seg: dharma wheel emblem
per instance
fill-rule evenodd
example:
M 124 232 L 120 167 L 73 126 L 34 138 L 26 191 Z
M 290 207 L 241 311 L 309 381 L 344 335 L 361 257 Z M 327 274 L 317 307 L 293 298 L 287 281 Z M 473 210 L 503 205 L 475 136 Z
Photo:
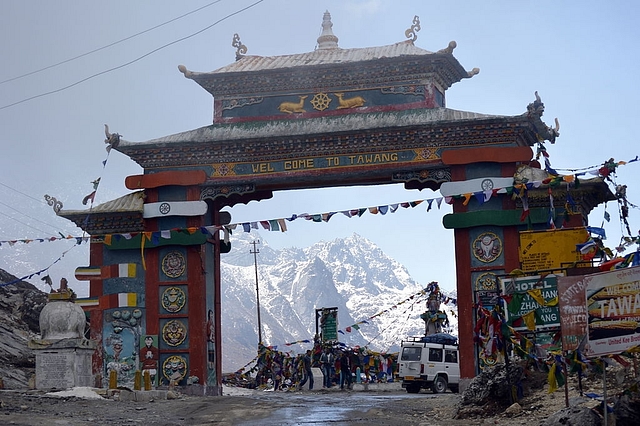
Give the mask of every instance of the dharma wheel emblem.
M 322 111 L 328 108 L 331 101 L 331 100 L 326 93 L 317 93 L 310 102 L 312 104 L 313 108 L 317 110 Z
M 159 207 L 159 212 L 164 215 L 168 214 L 170 212 L 171 208 L 169 203 L 161 203 Z
M 483 191 L 489 191 L 494 189 L 494 182 L 490 179 L 484 179 L 481 183 L 481 187 Z
M 172 251 L 165 256 L 162 261 L 162 270 L 165 275 L 170 278 L 177 278 L 181 276 L 185 272 L 186 266 L 186 261 L 184 257 L 181 253 L 176 251 Z

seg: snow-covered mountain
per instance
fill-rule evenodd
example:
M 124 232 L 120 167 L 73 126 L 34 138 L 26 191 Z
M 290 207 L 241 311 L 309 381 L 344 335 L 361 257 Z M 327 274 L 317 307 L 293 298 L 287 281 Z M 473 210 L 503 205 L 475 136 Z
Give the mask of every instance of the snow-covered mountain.
M 389 257 L 370 241 L 356 234 L 347 238 L 318 243 L 306 248 L 272 249 L 255 230 L 250 233 L 236 233 L 231 237 L 232 249 L 230 253 L 222 255 L 221 264 L 222 286 L 222 332 L 223 372 L 236 371 L 254 358 L 258 343 L 256 297 L 256 273 L 252 241 L 258 241 L 257 268 L 263 343 L 277 347 L 281 351 L 299 353 L 312 347 L 311 343 L 284 344 L 313 339 L 316 332 L 316 308 L 338 307 L 338 329 L 345 332 L 339 336 L 341 342 L 351 346 L 366 346 L 374 351 L 397 352 L 402 338 L 424 334 L 424 323 L 420 316 L 426 309 L 424 296 L 416 296 L 427 284 L 414 282 L 404 266 Z M 457 333 L 457 309 L 452 303 L 446 309 L 451 323 L 452 335 Z M 352 327 L 349 333 L 345 328 L 359 323 L 359 329 Z

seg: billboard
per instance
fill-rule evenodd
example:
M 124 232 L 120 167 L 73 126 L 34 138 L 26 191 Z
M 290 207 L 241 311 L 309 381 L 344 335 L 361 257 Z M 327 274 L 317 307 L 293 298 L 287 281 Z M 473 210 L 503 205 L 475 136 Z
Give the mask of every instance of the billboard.
M 578 228 L 573 228 L 539 231 L 526 231 L 520 232 L 520 247 L 519 258 L 521 265 L 521 269 L 526 272 L 549 270 L 561 268 L 564 264 L 582 261 L 582 254 L 576 249 L 576 245 L 585 243 L 589 238 L 589 232 L 583 227 Z
M 587 320 L 587 311 L 585 303 L 585 289 L 584 276 L 572 276 L 566 277 L 562 276 L 557 279 L 557 288 L 559 300 L 559 308 L 562 337 L 563 350 L 570 351 L 577 349 L 584 338 L 586 334 Z
M 587 314 L 587 338 L 586 355 L 591 356 L 599 356 L 622 352 L 640 344 L 640 267 L 633 267 L 585 276 L 584 279 Z
M 516 330 L 527 330 L 527 319 L 534 321 L 535 328 L 541 327 L 546 328 L 560 326 L 560 318 L 558 306 L 557 274 L 549 274 L 545 276 L 509 277 L 501 277 L 500 280 L 504 295 L 508 295 L 507 309 L 505 315 L 507 322 Z

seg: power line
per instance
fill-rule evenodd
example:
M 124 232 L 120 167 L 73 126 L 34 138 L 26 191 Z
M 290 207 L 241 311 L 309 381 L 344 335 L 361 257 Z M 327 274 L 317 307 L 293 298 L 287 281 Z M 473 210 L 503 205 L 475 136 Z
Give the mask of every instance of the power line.
M 102 71 L 63 87 L 47 92 L 32 96 L 16 102 L 2 106 L 0 110 L 6 109 L 19 104 L 35 99 L 57 93 L 68 89 L 78 85 L 94 78 L 108 73 L 125 67 L 139 61 L 144 58 L 154 53 L 172 45 L 183 41 L 193 37 L 211 28 L 221 22 L 242 12 L 251 8 L 264 1 L 265 0 L 259 0 L 244 8 L 230 14 L 222 18 L 210 25 L 196 32 L 161 46 L 147 53 L 121 65 Z
M 48 66 L 8 79 L 0 81 L 0 85 L 32 75 L 36 74 L 41 72 L 78 59 L 108 48 L 116 45 L 156 29 L 194 13 L 204 9 L 222 1 L 223 0 L 217 0 L 206 5 L 167 21 L 132 35 L 106 45 L 81 54 L 76 56 Z
M 37 199 L 29 195 L 14 188 L 0 182 L 0 185 L 20 194 L 29 198 L 40 203 L 47 204 L 46 202 L 40 199 Z
M 39 219 L 33 217 L 21 212 L 13 207 L 3 202 L 0 202 L 0 205 L 2 205 L 26 217 L 36 221 L 53 228 L 54 228 L 57 232 L 59 227 L 54 226 Z M 12 218 L 12 217 L 5 215 L 6 216 Z M 39 231 L 43 232 L 42 230 Z M 16 220 L 18 219 L 13 219 Z
M 10 216 L 2 212 L 0 212 L 0 214 L 8 218 L 16 221 L 17 222 L 29 227 L 31 229 L 35 229 L 46 234 L 47 232 L 42 230 L 38 228 L 36 228 L 28 224 Z

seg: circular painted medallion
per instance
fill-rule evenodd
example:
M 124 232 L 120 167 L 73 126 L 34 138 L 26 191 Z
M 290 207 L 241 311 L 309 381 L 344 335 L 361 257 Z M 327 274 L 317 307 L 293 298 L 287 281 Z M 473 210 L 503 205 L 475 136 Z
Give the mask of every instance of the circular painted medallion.
M 164 215 L 168 214 L 170 212 L 171 208 L 170 204 L 165 202 L 159 205 L 159 212 Z
M 499 257 L 502 252 L 503 246 L 502 242 L 496 234 L 491 232 L 484 232 L 475 239 L 472 246 L 472 251 L 475 258 L 482 262 L 487 263 L 493 262 Z
M 186 338 L 187 334 L 187 330 L 185 325 L 181 321 L 177 320 L 169 320 L 164 326 L 162 330 L 162 335 L 163 339 L 168 345 L 173 346 L 177 346 L 184 342 Z
M 328 108 L 331 101 L 331 100 L 326 93 L 319 93 L 314 96 L 310 102 L 312 104 L 313 108 L 319 111 L 322 111 Z
M 186 261 L 184 257 L 179 251 L 173 251 L 166 254 L 162 260 L 162 270 L 165 275 L 170 278 L 177 278 L 181 276 L 185 271 L 186 267 Z
M 184 306 L 186 301 L 186 297 L 185 293 L 181 288 L 177 287 L 169 287 L 164 290 L 161 300 L 162 306 L 166 311 L 172 313 L 176 313 L 180 311 Z
M 187 372 L 187 363 L 186 359 L 182 356 L 178 355 L 172 355 L 166 359 L 163 363 L 162 368 L 163 374 L 169 382 L 180 382 L 186 376 Z
M 475 287 L 476 290 L 497 290 L 498 288 L 497 281 L 497 277 L 495 273 L 490 272 L 486 272 L 478 276 L 476 280 Z
M 484 179 L 481 183 L 481 187 L 483 191 L 488 191 L 493 190 L 494 186 L 494 184 L 492 180 L 487 178 L 488 179 Z

